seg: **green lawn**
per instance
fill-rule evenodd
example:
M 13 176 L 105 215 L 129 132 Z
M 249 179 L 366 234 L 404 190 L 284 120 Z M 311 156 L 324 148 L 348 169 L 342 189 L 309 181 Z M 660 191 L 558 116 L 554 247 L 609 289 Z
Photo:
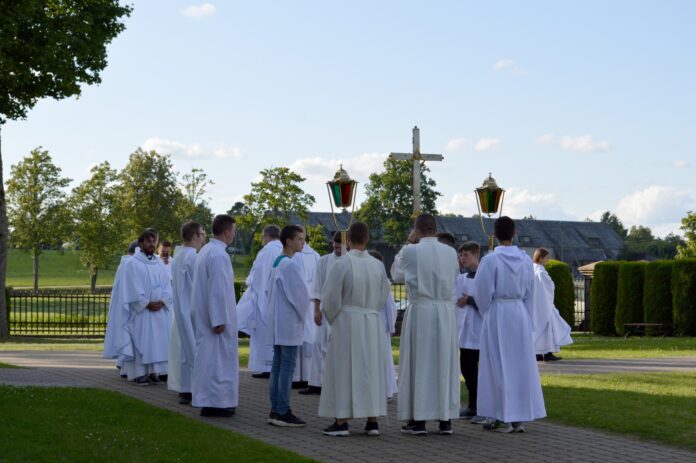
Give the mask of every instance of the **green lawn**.
M 14 365 L 13 365 L 1 362 L 0 363 L 0 368 L 11 368 L 15 369 L 18 368 L 22 368 Z
M 696 381 L 696 373 L 683 373 L 662 372 L 658 373 L 629 373 L 582 375 L 542 375 L 542 382 L 547 412 L 550 420 L 566 424 L 631 435 L 640 438 L 696 450 Z
M 311 462 L 311 460 L 236 433 L 218 428 L 113 392 L 94 389 L 22 387 L 0 386 L 0 460 L 4 462 L 74 462 L 113 461 L 142 462 L 215 462 L 221 461 L 290 462 Z
M 595 359 L 599 358 L 608 359 L 642 358 L 676 356 L 696 356 L 696 338 L 692 337 L 630 337 L 626 340 L 622 337 L 609 337 L 578 333 L 572 335 L 574 343 L 561 349 L 561 356 L 565 359 Z
M 81 265 L 80 260 L 81 251 L 66 251 L 62 253 L 51 250 L 43 252 L 39 257 L 39 287 L 71 286 L 90 286 L 90 273 Z M 7 271 L 7 287 L 33 287 L 33 275 L 32 260 L 29 253 L 21 250 L 9 249 Z M 112 286 L 113 278 L 120 259 L 116 257 L 107 269 L 99 270 L 97 284 L 101 286 Z M 238 255 L 234 266 L 236 280 L 242 281 L 247 277 L 250 267 L 248 256 Z

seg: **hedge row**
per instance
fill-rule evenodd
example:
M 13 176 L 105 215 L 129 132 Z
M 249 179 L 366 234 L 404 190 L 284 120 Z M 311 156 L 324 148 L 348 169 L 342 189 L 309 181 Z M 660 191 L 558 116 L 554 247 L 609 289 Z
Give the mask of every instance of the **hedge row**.
M 696 336 L 696 258 L 672 261 L 659 261 L 647 263 L 637 262 L 599 262 L 595 267 L 590 296 L 591 302 L 591 328 L 594 333 L 605 335 L 625 334 L 624 323 L 657 323 L 673 326 L 675 335 Z M 648 334 L 656 334 L 657 330 L 647 330 Z
M 554 300 L 554 304 L 562 317 L 571 327 L 575 327 L 574 312 L 575 312 L 574 305 L 575 298 L 574 291 L 574 284 L 572 274 L 569 266 L 563 262 L 551 259 L 545 267 L 555 285 Z

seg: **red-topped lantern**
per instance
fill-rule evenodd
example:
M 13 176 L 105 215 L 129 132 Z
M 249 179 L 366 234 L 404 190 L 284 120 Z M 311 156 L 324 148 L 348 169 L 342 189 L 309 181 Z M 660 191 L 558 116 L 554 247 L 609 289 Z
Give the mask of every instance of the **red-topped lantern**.
M 348 207 L 352 206 L 350 218 L 348 222 L 348 228 L 352 221 L 353 214 L 355 203 L 354 201 L 357 190 L 357 182 L 349 177 L 348 173 L 343 168 L 341 164 L 339 168 L 336 172 L 334 178 L 326 183 L 330 199 L 331 209 L 332 215 L 337 231 L 340 231 L 341 235 L 342 248 L 341 255 L 345 255 L 347 246 L 347 229 L 342 229 L 338 224 L 334 207 L 343 209 L 342 213 L 346 213 Z
M 502 214 L 502 207 L 504 198 L 505 190 L 499 187 L 489 172 L 489 176 L 483 181 L 482 187 L 476 189 L 475 192 L 480 219 L 483 232 L 488 238 L 489 251 L 493 249 L 494 245 L 493 235 L 488 233 L 485 228 L 482 215 L 485 214 L 490 218 L 490 216 L 497 213 Z

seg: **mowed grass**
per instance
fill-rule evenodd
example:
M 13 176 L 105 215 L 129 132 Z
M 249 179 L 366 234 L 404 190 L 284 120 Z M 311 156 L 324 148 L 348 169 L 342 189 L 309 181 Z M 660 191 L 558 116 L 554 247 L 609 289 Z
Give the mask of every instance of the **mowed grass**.
M 68 251 L 62 252 L 51 250 L 46 250 L 39 257 L 39 287 L 84 286 L 89 286 L 91 279 L 89 272 L 84 268 L 80 262 L 81 251 Z M 8 254 L 7 277 L 6 284 L 10 287 L 33 287 L 33 267 L 31 255 L 26 251 L 15 249 L 9 249 Z M 100 269 L 98 273 L 97 286 L 112 286 L 116 269 L 120 261 L 120 257 L 115 257 L 107 269 Z M 250 268 L 249 257 L 244 255 L 238 255 L 235 260 L 234 269 L 236 279 L 242 281 L 247 277 Z
M 22 368 L 14 365 L 13 365 L 1 362 L 0 363 L 0 368 L 7 368 L 11 369 Z
M 552 421 L 577 426 L 630 435 L 639 438 L 696 450 L 696 373 L 661 372 L 657 373 L 629 373 L 582 375 L 542 375 L 542 384 L 548 417 Z
M 630 337 L 626 340 L 622 337 L 609 337 L 578 333 L 572 335 L 574 343 L 561 349 L 561 356 L 565 359 L 611 359 L 644 358 L 678 356 L 696 356 L 696 337 Z
M 280 462 L 311 462 L 312 460 L 239 434 L 197 421 L 169 411 L 157 408 L 114 392 L 92 389 L 23 387 L 0 386 L 0 460 L 4 462 L 83 462 L 106 461 L 149 462 L 208 462 L 231 461 Z

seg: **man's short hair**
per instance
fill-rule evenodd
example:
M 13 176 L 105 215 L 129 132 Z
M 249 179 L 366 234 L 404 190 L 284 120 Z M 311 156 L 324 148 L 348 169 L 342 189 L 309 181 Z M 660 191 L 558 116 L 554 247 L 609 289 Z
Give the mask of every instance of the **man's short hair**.
M 439 232 L 438 231 L 437 236 L 438 241 L 444 244 L 454 247 L 456 246 L 456 241 L 455 236 L 448 232 Z
M 352 244 L 362 245 L 366 244 L 369 240 L 369 230 L 367 225 L 363 222 L 355 222 L 349 227 L 348 234 L 348 239 Z
M 265 236 L 274 240 L 278 239 L 280 238 L 280 234 L 281 232 L 280 227 L 274 224 L 271 224 L 264 227 L 263 232 L 263 236 Z
M 127 252 L 129 254 L 134 254 L 136 249 L 138 246 L 139 242 L 138 240 L 134 240 L 129 244 Z
M 156 239 L 158 238 L 158 232 L 153 228 L 147 228 L 139 235 L 138 239 L 138 243 L 141 243 L 145 241 L 145 239 L 153 237 Z
M 340 231 L 336 231 L 333 235 L 333 243 L 342 243 L 341 234 L 341 232 Z
M 161 247 L 172 247 L 172 242 L 168 240 L 163 240 L 159 242 L 160 246 Z
M 296 225 L 287 225 L 281 230 L 280 235 L 280 240 L 283 246 L 286 246 L 288 241 L 293 239 L 299 234 L 304 234 L 303 230 L 300 226 Z
M 202 226 L 198 222 L 192 221 L 188 221 L 182 225 L 180 233 L 181 237 L 184 242 L 190 242 L 196 234 L 200 233 Z
M 381 262 L 383 262 L 383 255 L 378 251 L 374 249 L 368 250 L 368 252 L 372 257 L 373 257 L 377 259 Z
M 416 218 L 415 223 L 415 228 L 423 235 L 427 236 L 431 236 L 437 233 L 437 226 L 435 218 L 432 214 L 422 213 Z
M 507 241 L 512 240 L 515 234 L 515 223 L 509 216 L 503 216 L 495 220 L 494 225 L 494 234 L 499 240 L 503 241 Z
M 464 251 L 468 252 L 474 255 L 479 256 L 480 254 L 480 247 L 479 243 L 472 241 L 468 241 L 459 246 L 458 251 L 460 253 Z
M 227 214 L 221 214 L 214 217 L 212 224 L 212 231 L 214 236 L 222 235 L 226 231 L 232 228 L 237 221 L 231 216 Z

